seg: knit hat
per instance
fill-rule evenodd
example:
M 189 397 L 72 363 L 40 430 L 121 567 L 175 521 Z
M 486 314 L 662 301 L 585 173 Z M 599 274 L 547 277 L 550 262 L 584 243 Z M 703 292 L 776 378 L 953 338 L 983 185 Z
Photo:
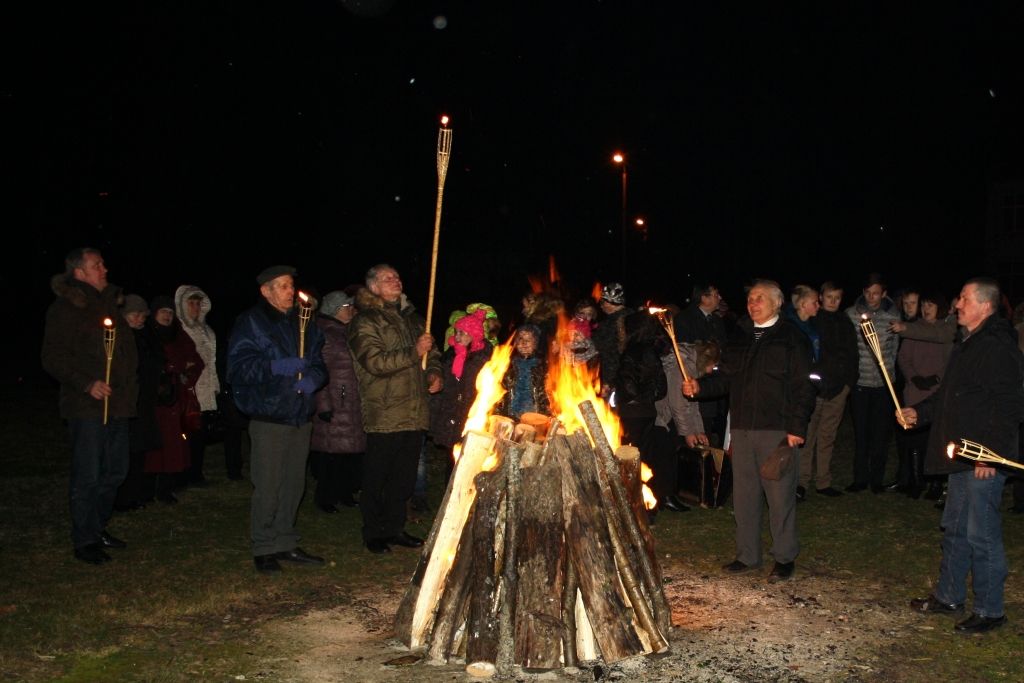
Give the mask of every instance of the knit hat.
M 336 315 L 339 309 L 345 306 L 351 306 L 353 303 L 353 297 L 340 290 L 336 290 L 325 295 L 322 302 L 319 310 L 320 314 L 332 317 Z
M 471 337 L 472 341 L 470 347 L 470 351 L 475 351 L 483 348 L 485 341 L 483 324 L 486 313 L 483 309 L 477 309 L 474 313 L 466 315 L 455 322 L 454 325 L 455 329 L 466 333 Z
M 294 267 L 286 265 L 277 265 L 266 268 L 258 274 L 256 279 L 259 285 L 263 285 L 283 275 L 296 275 L 297 271 Z
M 586 320 L 578 318 L 574 318 L 570 321 L 569 326 L 571 331 L 580 333 L 584 338 L 590 338 L 592 330 L 590 322 Z
M 601 299 L 615 305 L 624 305 L 625 301 L 625 295 L 623 287 L 620 283 L 613 282 L 606 285 L 602 288 L 602 292 Z
M 136 312 L 148 312 L 150 309 L 146 302 L 141 296 L 134 294 L 129 294 L 125 296 L 122 311 L 125 314 Z
M 158 295 L 152 299 L 149 308 L 150 311 L 154 313 L 161 309 L 165 308 L 174 311 L 175 307 L 174 301 L 172 297 L 165 295 Z

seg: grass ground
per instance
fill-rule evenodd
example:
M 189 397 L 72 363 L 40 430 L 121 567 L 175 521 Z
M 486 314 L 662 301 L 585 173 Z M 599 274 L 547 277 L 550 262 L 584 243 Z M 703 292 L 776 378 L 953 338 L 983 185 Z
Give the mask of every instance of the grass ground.
M 357 603 L 367 590 L 384 588 L 399 596 L 417 560 L 415 551 L 373 556 L 360 547 L 358 510 L 345 509 L 333 516 L 318 512 L 307 495 L 298 516 L 303 547 L 331 561 L 324 569 L 287 568 L 282 576 L 264 577 L 254 573 L 248 546 L 249 483 L 226 480 L 219 445 L 207 454 L 211 487 L 183 492 L 179 505 L 153 504 L 141 511 L 116 515 L 109 529 L 130 544 L 103 567 L 88 566 L 72 558 L 68 537 L 67 490 L 67 449 L 52 390 L 23 388 L 0 397 L 0 408 L 6 416 L 0 470 L 0 651 L 0 680 L 113 681 L 232 680 L 238 671 L 253 671 L 262 655 L 253 636 L 268 624 L 312 610 Z M 802 546 L 797 573 L 838 576 L 847 588 L 883 595 L 890 609 L 904 609 L 909 598 L 928 593 L 938 568 L 939 514 L 929 502 L 888 494 L 865 493 L 827 500 L 812 493 L 798 512 Z M 1007 584 L 1008 626 L 982 637 L 953 637 L 946 621 L 916 630 L 885 653 L 890 663 L 878 680 L 1024 681 L 1024 588 L 1019 573 L 1024 564 L 1024 517 L 1006 513 L 1004 529 L 1011 571 Z M 732 520 L 728 509 L 694 511 L 682 514 L 662 512 L 655 528 L 659 549 L 692 572 L 716 574 L 721 563 L 732 559 Z M 843 425 L 835 470 L 838 486 L 848 484 L 850 467 L 850 425 Z M 410 531 L 428 532 L 430 516 L 411 524 Z M 435 506 L 441 495 L 437 465 L 431 495 Z

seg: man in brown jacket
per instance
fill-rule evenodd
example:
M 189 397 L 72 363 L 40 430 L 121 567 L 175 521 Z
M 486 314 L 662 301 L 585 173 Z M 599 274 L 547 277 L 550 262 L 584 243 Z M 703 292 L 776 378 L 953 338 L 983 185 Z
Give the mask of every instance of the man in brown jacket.
M 72 449 L 70 500 L 74 557 L 91 564 L 100 564 L 110 559 L 104 548 L 124 548 L 126 544 L 106 531 L 118 488 L 127 474 L 129 462 L 129 419 L 136 416 L 137 386 L 137 354 L 133 334 L 118 309 L 122 301 L 121 289 L 107 283 L 107 270 L 100 252 L 90 247 L 71 251 L 66 258 L 66 271 L 52 278 L 51 286 L 57 297 L 47 310 L 41 357 L 43 368 L 60 383 L 60 415 L 67 421 Z M 106 376 L 107 358 L 104 321 L 109 319 L 114 333 L 109 380 Z

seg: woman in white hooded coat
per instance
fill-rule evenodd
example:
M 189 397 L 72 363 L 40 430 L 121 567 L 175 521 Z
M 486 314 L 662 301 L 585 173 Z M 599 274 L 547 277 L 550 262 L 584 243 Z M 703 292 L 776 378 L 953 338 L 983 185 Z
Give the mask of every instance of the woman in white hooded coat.
M 212 307 L 210 299 L 202 289 L 193 285 L 182 285 L 176 289 L 174 300 L 177 315 L 185 332 L 191 337 L 205 366 L 194 388 L 195 393 L 202 415 L 202 428 L 188 434 L 191 459 L 191 466 L 184 474 L 186 478 L 185 485 L 201 486 L 205 484 L 203 468 L 208 428 L 217 410 L 217 395 L 221 389 L 216 367 L 216 336 L 212 328 L 206 322 L 206 318 Z

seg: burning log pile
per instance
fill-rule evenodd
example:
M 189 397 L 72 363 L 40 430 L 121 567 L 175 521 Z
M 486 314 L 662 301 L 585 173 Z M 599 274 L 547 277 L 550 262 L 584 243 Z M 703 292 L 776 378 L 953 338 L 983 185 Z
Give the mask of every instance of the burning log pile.
M 590 399 L 577 403 L 569 425 L 554 419 L 539 428 L 500 417 L 488 417 L 484 429 L 469 429 L 438 514 L 396 618 L 396 634 L 410 649 L 425 650 L 427 662 L 440 664 L 463 660 L 469 673 L 480 676 L 511 672 L 514 665 L 527 670 L 550 670 L 601 657 L 607 664 L 635 655 L 667 652 L 670 618 L 641 490 L 639 451 L 629 445 L 612 450 L 604 424 Z M 494 378 L 478 379 L 478 390 Z

